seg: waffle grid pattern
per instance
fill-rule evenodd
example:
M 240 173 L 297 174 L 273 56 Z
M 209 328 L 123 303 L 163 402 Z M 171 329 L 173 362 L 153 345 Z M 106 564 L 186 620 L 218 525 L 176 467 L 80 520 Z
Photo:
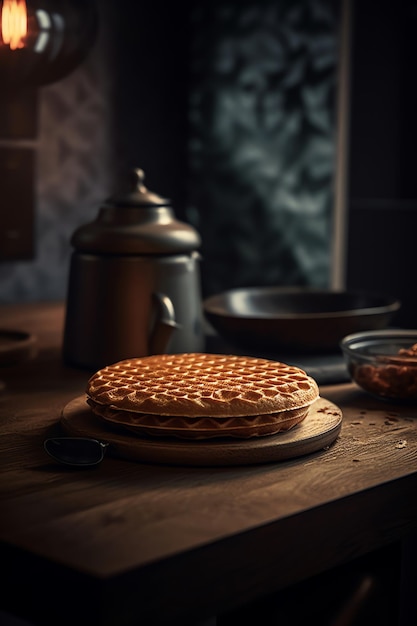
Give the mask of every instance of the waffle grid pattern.
M 186 353 L 188 354 L 158 355 L 136 359 L 128 359 L 101 369 L 90 378 L 87 387 L 87 396 L 96 404 L 114 408 L 123 411 L 130 411 L 156 415 L 221 418 L 267 414 L 309 406 L 319 396 L 316 382 L 299 368 L 282 363 L 259 358 L 228 355 Z

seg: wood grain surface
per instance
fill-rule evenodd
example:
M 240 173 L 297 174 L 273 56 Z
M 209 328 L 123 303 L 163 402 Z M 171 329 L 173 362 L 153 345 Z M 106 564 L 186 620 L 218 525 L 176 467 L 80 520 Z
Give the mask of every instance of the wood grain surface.
M 79 623 L 80 614 L 93 626 L 130 626 L 139 623 L 191 623 L 251 601 L 416 532 L 417 522 L 417 407 L 385 403 L 368 396 L 352 383 L 321 387 L 321 396 L 341 409 L 343 416 L 340 432 L 331 446 L 300 457 L 263 464 L 201 467 L 135 462 L 110 456 L 94 469 L 74 470 L 57 464 L 43 452 L 43 439 L 63 433 L 61 416 L 65 406 L 84 394 L 90 372 L 67 367 L 62 361 L 61 349 L 64 308 L 61 303 L 0 307 L 0 327 L 22 329 L 37 334 L 39 350 L 35 358 L 0 370 L 5 385 L 0 397 L 0 559 L 4 573 L 1 598 L 4 607 L 46 626 Z

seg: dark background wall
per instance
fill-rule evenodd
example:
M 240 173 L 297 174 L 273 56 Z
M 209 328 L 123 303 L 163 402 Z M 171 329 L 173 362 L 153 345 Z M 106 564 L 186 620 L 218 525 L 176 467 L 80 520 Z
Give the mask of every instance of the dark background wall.
M 178 217 L 193 223 L 202 235 L 202 271 L 204 295 L 242 284 L 300 284 L 327 285 L 329 278 L 335 135 L 335 100 L 337 76 L 337 2 L 330 0 L 271 1 L 194 0 L 168 4 L 159 0 L 149 3 L 126 3 L 122 9 L 112 1 L 100 1 L 100 38 L 88 60 L 69 77 L 38 92 L 39 129 L 31 143 L 36 161 L 36 248 L 34 258 L 23 262 L 4 262 L 0 268 L 0 288 L 2 300 L 64 297 L 70 246 L 69 239 L 76 226 L 93 218 L 99 205 L 118 184 L 123 184 L 131 167 L 143 167 L 148 187 L 171 199 Z
M 336 103 L 338 64 L 338 3 L 327 0 L 296 2 L 290 0 L 237 3 L 223 2 L 195 2 L 192 17 L 190 60 L 189 137 L 189 202 L 194 211 L 192 217 L 203 236 L 204 286 L 206 293 L 215 293 L 232 287 L 258 285 L 306 285 L 326 287 L 330 279 L 334 176 L 335 172 Z
M 187 163 L 189 52 L 190 44 L 189 3 L 185 1 L 168 3 L 163 0 L 141 3 L 124 3 L 122 10 L 109 1 L 105 19 L 113 41 L 112 74 L 113 89 L 112 110 L 112 148 L 114 156 L 114 170 L 117 181 L 122 182 L 129 168 L 141 166 L 145 171 L 147 185 L 165 197 L 170 198 L 180 219 L 185 219 L 186 207 Z
M 37 132 L 25 145 L 33 152 L 34 254 L 30 259 L 0 261 L 0 301 L 65 298 L 71 234 L 77 226 L 94 218 L 101 202 L 122 184 L 130 167 L 143 167 L 148 187 L 171 199 L 178 217 L 194 223 L 203 235 L 203 278 L 206 293 L 238 284 L 325 284 L 329 280 L 336 140 L 338 123 L 336 116 L 339 2 L 326 0 L 241 3 L 198 0 L 174 3 L 126 3 L 122 8 L 109 0 L 99 2 L 101 17 L 99 38 L 88 60 L 69 77 L 36 93 Z M 352 1 L 353 15 L 350 111 L 346 285 L 396 295 L 405 302 L 398 323 L 413 326 L 417 304 L 410 283 L 416 263 L 414 239 L 417 212 L 413 154 L 415 138 L 415 86 L 412 74 L 415 57 L 416 1 L 402 0 L 394 8 L 385 0 L 380 3 Z M 231 129 L 230 105 L 237 121 Z M 11 145 L 0 137 L 0 148 Z M 2 216 L 10 207 L 2 206 Z
M 398 296 L 404 305 L 396 320 L 400 325 L 412 328 L 417 327 L 417 292 L 415 286 L 415 275 L 417 268 L 417 178 L 416 174 L 417 108 L 417 82 L 414 77 L 417 58 L 417 3 L 413 0 L 402 0 L 394 5 L 386 0 L 377 3 L 356 1 L 353 14 L 349 188 L 348 195 L 348 216 L 347 287 L 378 291 Z
M 28 90 L 25 85 L 14 89 L 2 84 L 0 91 L 0 110 L 7 122 L 1 125 L 0 134 L 0 301 L 5 302 L 14 301 L 59 299 L 65 297 L 71 234 L 79 224 L 92 219 L 97 207 L 113 186 L 113 164 L 115 157 L 112 145 L 113 87 L 113 65 L 115 38 L 108 12 L 111 3 L 100 3 L 100 27 L 99 36 L 87 60 L 72 73 L 58 82 L 38 89 Z

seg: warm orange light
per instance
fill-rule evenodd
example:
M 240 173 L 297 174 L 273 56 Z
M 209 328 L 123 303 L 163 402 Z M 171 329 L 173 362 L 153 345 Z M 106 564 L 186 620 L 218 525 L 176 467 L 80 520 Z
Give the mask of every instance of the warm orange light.
M 24 41 L 23 41 L 27 34 L 27 9 L 25 0 L 4 0 L 1 15 L 1 33 L 4 44 L 9 45 L 10 49 L 13 50 L 24 47 Z

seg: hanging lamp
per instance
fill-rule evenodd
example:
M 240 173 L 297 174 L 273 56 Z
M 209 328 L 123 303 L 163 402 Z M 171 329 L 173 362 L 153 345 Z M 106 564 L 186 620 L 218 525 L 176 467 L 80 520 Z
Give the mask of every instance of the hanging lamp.
M 94 0 L 0 0 L 0 83 L 30 86 L 39 86 L 58 81 L 73 71 L 85 58 L 95 42 L 98 26 L 98 14 Z

